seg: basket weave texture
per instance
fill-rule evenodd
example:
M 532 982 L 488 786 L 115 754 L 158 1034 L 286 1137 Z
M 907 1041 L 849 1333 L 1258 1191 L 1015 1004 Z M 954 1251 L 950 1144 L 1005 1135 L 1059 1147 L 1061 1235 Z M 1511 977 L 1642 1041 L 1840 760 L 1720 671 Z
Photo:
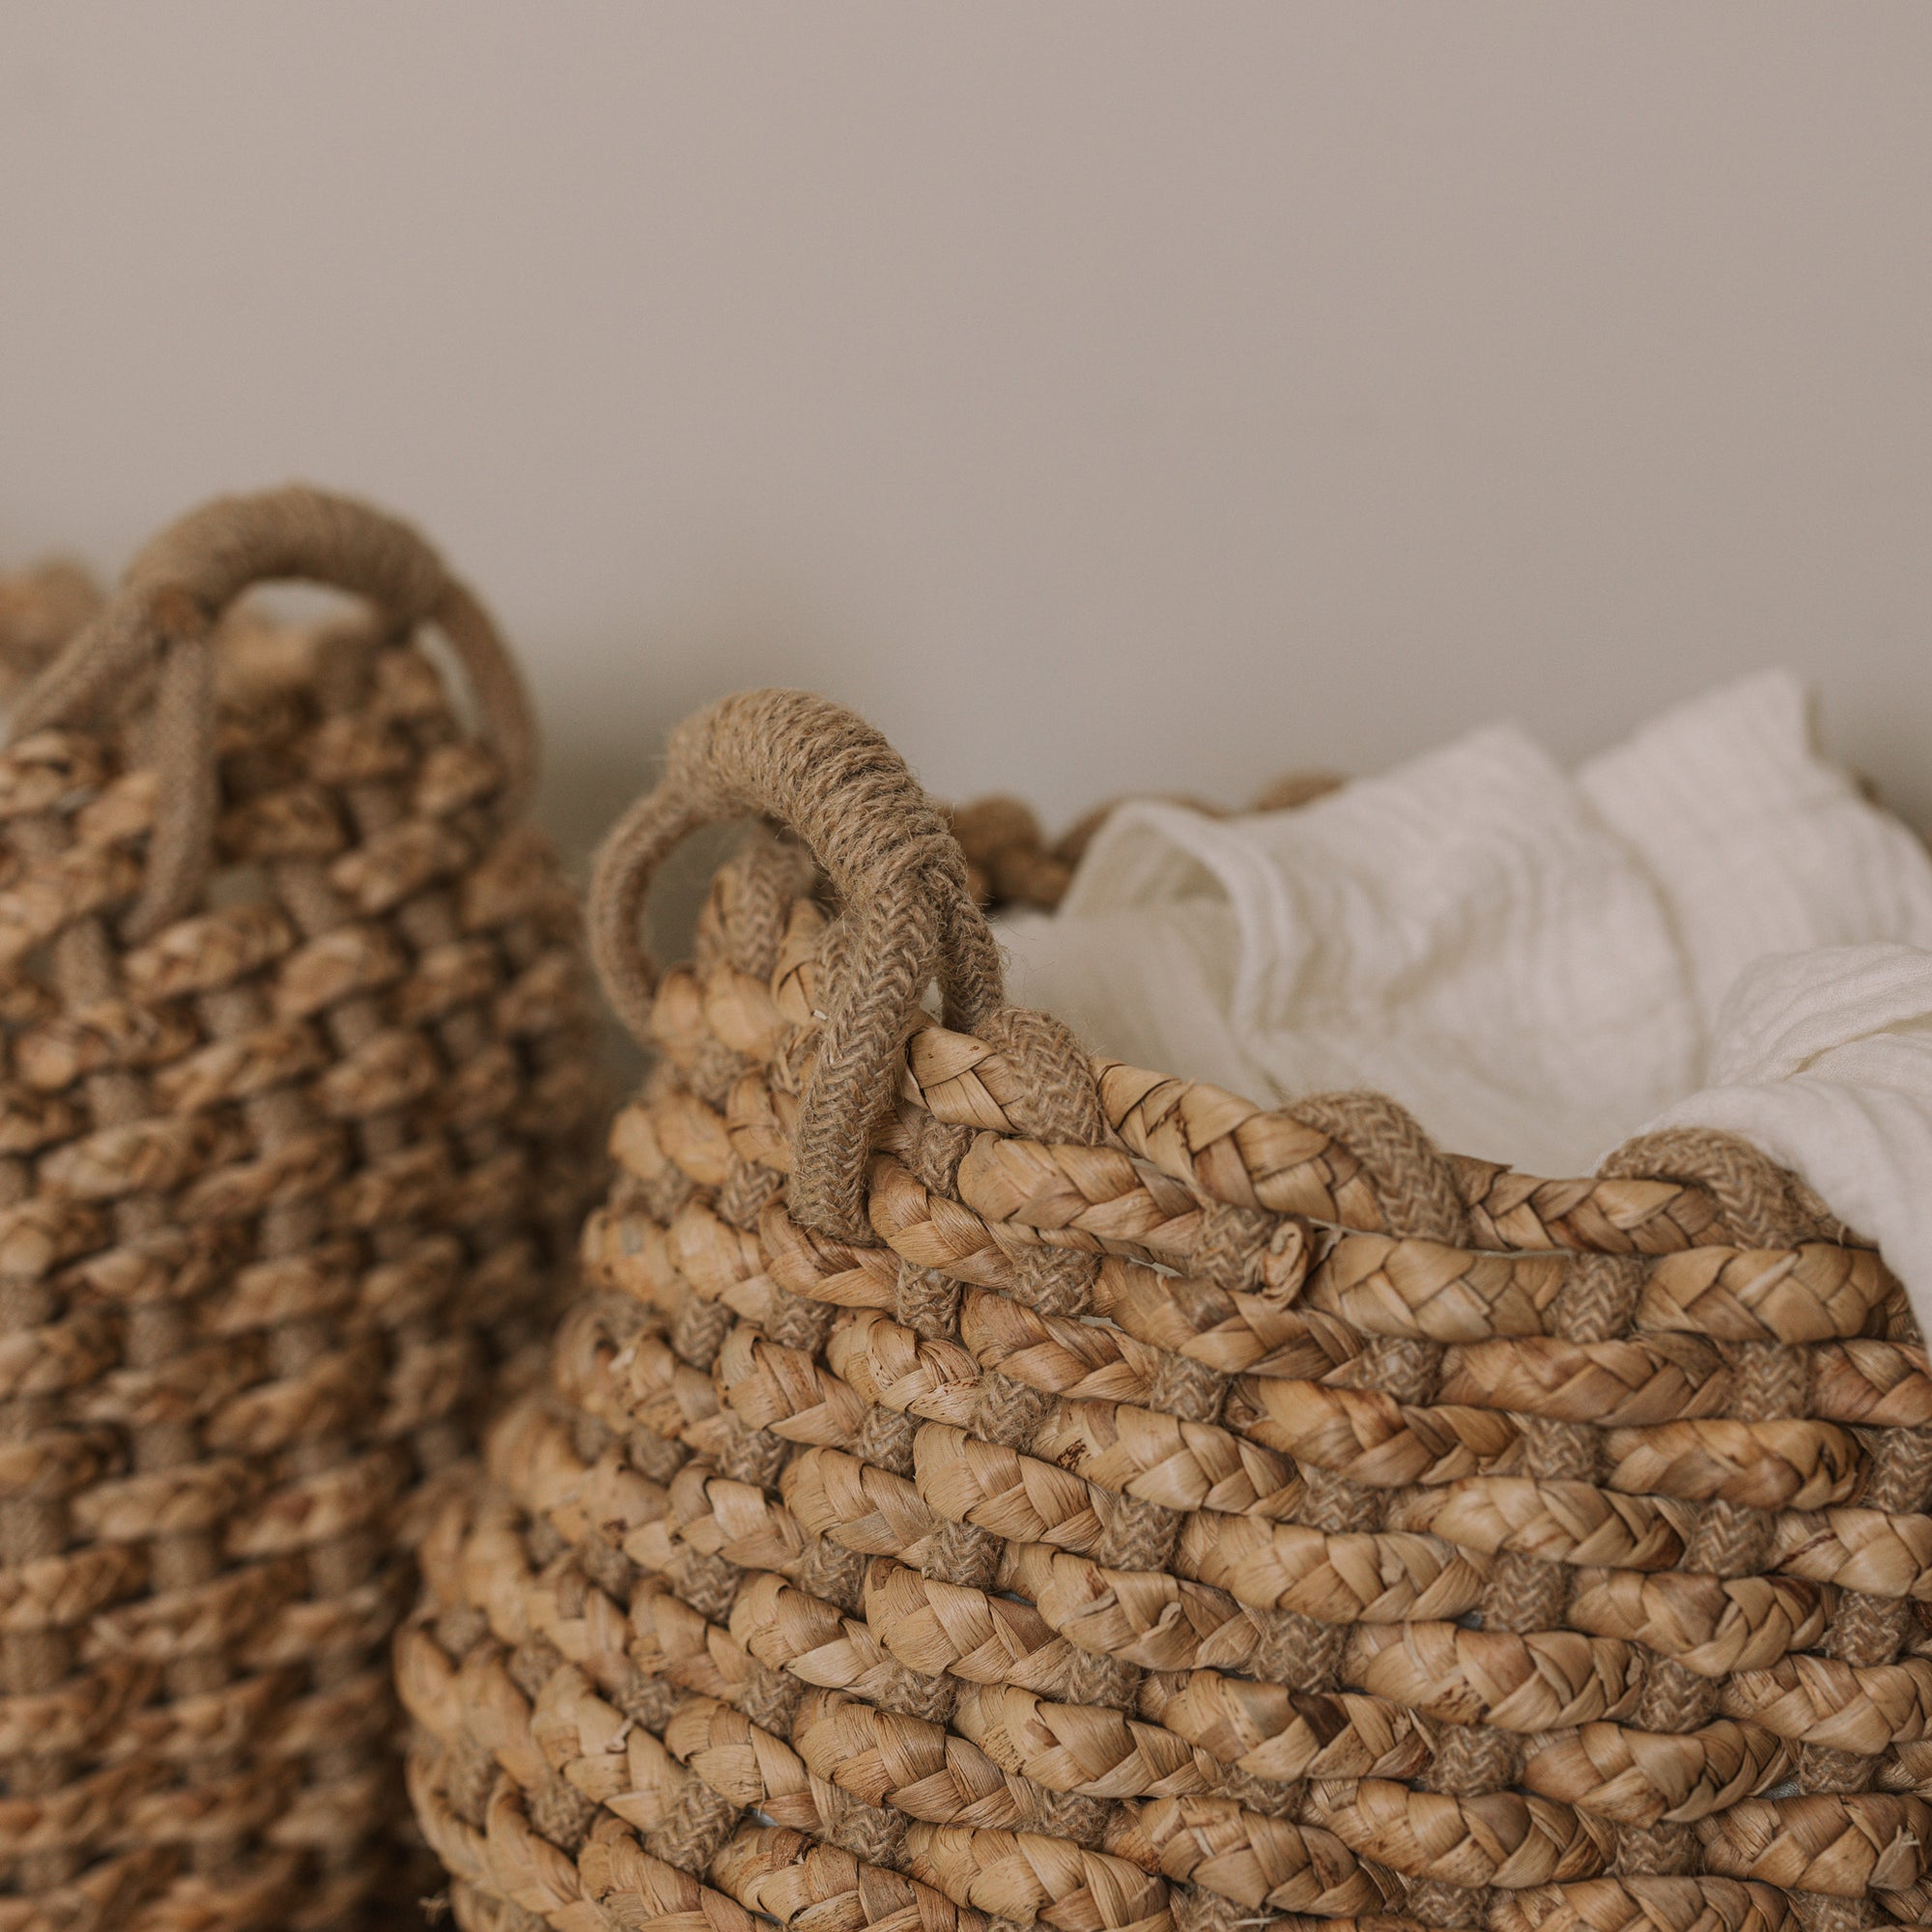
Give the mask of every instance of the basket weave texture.
M 556 1273 L 597 1165 L 587 994 L 572 900 L 547 846 L 518 821 L 530 743 L 514 678 L 482 612 L 407 528 L 351 503 L 296 490 L 213 504 L 156 540 L 100 610 L 61 574 L 16 582 L 0 602 L 9 647 L 28 668 L 52 658 L 14 708 L 0 787 L 0 1926 L 11 1932 L 241 1932 L 359 1925 L 364 1903 L 399 1887 L 400 1755 L 386 1648 L 412 1595 L 412 1514 L 470 1448 L 497 1366 L 554 1321 Z M 376 614 L 330 631 L 291 631 L 224 608 L 256 578 L 307 577 L 370 598 Z M 461 722 L 417 631 L 435 626 L 458 648 L 486 716 L 483 734 Z
M 1393 1102 L 1343 1094 L 1268 1111 L 1204 1086 L 1087 1058 L 1050 1017 L 1007 1008 L 960 851 L 883 742 L 844 712 L 787 693 L 721 704 L 673 737 L 666 781 L 607 841 L 589 918 L 606 987 L 661 1056 L 611 1139 L 619 1175 L 583 1233 L 586 1291 L 556 1335 L 551 1379 L 496 1426 L 485 1486 L 455 1503 L 424 1545 L 425 1600 L 399 1643 L 414 1802 L 469 1932 L 787 1928 L 1206 1932 L 1281 1924 L 1822 1932 L 1932 1918 L 1923 1873 L 1932 1831 L 1932 1651 L 1920 1606 L 1932 1591 L 1932 1378 L 1896 1280 L 1805 1189 L 1741 1142 L 1690 1132 L 1630 1143 L 1593 1179 L 1549 1181 L 1440 1152 Z M 776 823 L 717 874 L 692 964 L 656 977 L 635 935 L 651 869 L 698 822 L 750 810 Z

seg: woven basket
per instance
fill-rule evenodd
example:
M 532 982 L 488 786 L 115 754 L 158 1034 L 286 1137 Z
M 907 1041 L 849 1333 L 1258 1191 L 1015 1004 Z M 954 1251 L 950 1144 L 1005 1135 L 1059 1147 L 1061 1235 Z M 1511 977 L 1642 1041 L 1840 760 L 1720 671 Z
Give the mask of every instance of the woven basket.
M 413 1590 L 406 1555 L 412 1494 L 467 1452 L 495 1365 L 555 1319 L 552 1286 L 592 1177 L 588 1023 L 571 899 L 547 848 L 518 821 L 533 746 L 517 681 L 483 612 L 409 529 L 350 502 L 295 491 L 213 504 L 164 533 L 15 704 L 0 779 L 0 1926 L 7 1932 L 240 1932 L 345 1926 L 397 1873 L 386 1840 L 402 1806 L 385 1649 Z M 309 578 L 369 599 L 373 619 L 299 633 L 223 611 L 251 582 Z M 18 660 L 44 661 L 87 607 L 58 574 L 0 593 L 0 634 Z M 485 728 L 462 724 L 415 632 L 437 628 L 468 673 Z
M 1932 1652 L 1920 1605 L 1932 1592 L 1932 1379 L 1896 1281 L 1808 1192 L 1743 1143 L 1691 1132 L 1630 1143 L 1594 1179 L 1548 1180 L 1440 1152 L 1392 1101 L 1343 1094 L 1268 1111 L 1206 1086 L 1086 1058 L 1050 1017 L 1002 1007 L 997 958 L 957 847 L 883 741 L 837 708 L 784 693 L 733 698 L 679 729 L 665 781 L 606 843 L 589 923 L 612 1000 L 662 1057 L 612 1133 L 620 1176 L 583 1236 L 589 1291 L 558 1331 L 551 1382 L 495 1429 L 488 1488 L 459 1502 L 425 1544 L 426 1602 L 399 1643 L 415 1804 L 469 1932 L 750 1932 L 753 1918 L 807 1931 L 969 1932 L 1038 1921 L 1068 1932 L 1342 1925 L 1745 1932 L 1931 1921 Z M 651 869 L 698 822 L 751 812 L 777 824 L 717 875 L 693 966 L 655 979 L 635 933 Z

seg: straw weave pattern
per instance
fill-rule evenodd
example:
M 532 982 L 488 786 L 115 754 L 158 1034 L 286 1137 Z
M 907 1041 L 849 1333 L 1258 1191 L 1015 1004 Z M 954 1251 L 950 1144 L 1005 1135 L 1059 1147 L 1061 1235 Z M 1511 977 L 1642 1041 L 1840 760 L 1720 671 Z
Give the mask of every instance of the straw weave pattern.
M 557 1271 L 597 1172 L 588 1009 L 574 906 L 549 849 L 503 806 L 501 775 L 410 631 L 296 632 L 242 613 L 217 631 L 215 846 L 202 903 L 132 945 L 123 923 L 142 893 L 160 787 L 150 754 L 152 675 L 131 677 L 111 724 L 33 730 L 0 754 L 0 1926 L 11 1932 L 256 1932 L 361 1925 L 413 1894 L 391 1847 L 403 1805 L 387 1648 L 413 1588 L 407 1545 L 473 1443 L 490 1380 L 555 1319 Z M 27 637 L 27 658 L 45 659 L 60 639 Z
M 1050 1017 L 1002 1009 L 970 1033 L 905 1011 L 865 1162 L 867 1232 L 842 1240 L 793 1214 L 799 1122 L 827 1019 L 869 982 L 799 849 L 762 834 L 716 877 L 693 962 L 655 981 L 652 1073 L 611 1130 L 616 1179 L 582 1239 L 586 1290 L 554 1339 L 551 1375 L 493 1429 L 486 1485 L 456 1501 L 424 1546 L 425 1599 L 398 1643 L 414 1803 L 468 1932 L 891 1928 L 891 1932 L 1231 1932 L 1236 1926 L 1484 1927 L 1498 1932 L 1817 1932 L 1932 1919 L 1924 1866 L 1932 1833 L 1932 1371 L 1884 1262 L 1760 1154 L 1713 1135 L 1633 1144 L 1597 1178 L 1550 1181 L 1439 1152 L 1392 1101 L 1350 1094 L 1267 1111 L 1210 1088 L 1084 1057 Z

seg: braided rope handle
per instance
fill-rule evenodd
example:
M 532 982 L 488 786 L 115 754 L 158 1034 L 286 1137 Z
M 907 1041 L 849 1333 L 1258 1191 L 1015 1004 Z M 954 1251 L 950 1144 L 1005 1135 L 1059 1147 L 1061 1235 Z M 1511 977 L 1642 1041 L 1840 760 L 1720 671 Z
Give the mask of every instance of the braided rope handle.
M 884 737 L 846 708 L 808 694 L 769 689 L 729 696 L 682 723 L 670 737 L 664 780 L 611 829 L 595 860 L 587 914 L 591 953 L 609 999 L 635 1036 L 647 1041 L 657 971 L 639 934 L 649 882 L 670 851 L 699 826 L 751 814 L 771 818 L 789 830 L 814 857 L 845 907 L 851 933 L 849 963 L 830 987 L 821 1047 L 801 1104 L 789 1202 L 797 1219 L 845 1240 L 867 1238 L 866 1175 L 872 1122 L 894 1090 L 893 1066 L 906 1019 L 936 974 L 949 1025 L 969 1031 L 983 1025 L 1004 1004 L 1003 975 L 991 930 L 969 892 L 965 857 L 940 813 Z
M 130 940 L 150 934 L 197 903 L 212 865 L 216 797 L 213 628 L 226 609 L 251 585 L 285 579 L 310 582 L 364 598 L 399 632 L 431 623 L 443 635 L 463 668 L 481 712 L 483 731 L 503 771 L 506 802 L 513 810 L 528 797 L 536 762 L 536 728 L 522 680 L 488 612 L 409 525 L 355 500 L 301 485 L 212 500 L 158 533 L 135 555 L 112 598 L 40 674 L 13 709 L 8 740 L 100 714 L 149 661 L 159 659 L 154 747 L 160 783 L 144 893 L 126 927 Z

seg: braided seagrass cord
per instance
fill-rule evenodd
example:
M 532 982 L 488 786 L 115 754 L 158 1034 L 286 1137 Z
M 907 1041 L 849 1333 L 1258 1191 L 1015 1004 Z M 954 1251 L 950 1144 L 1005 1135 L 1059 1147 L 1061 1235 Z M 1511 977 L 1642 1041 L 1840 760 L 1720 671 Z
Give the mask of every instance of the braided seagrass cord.
M 471 1444 L 489 1379 L 548 1322 L 595 1162 L 589 1020 L 570 895 L 547 847 L 517 820 L 533 747 L 520 687 L 486 616 L 412 530 L 347 500 L 292 490 L 212 504 L 156 539 L 104 606 L 70 572 L 0 582 L 0 656 L 23 678 L 0 771 L 0 1927 L 6 1932 L 309 1932 L 367 1924 L 365 1905 L 413 1895 L 394 1852 L 401 1795 L 386 1649 L 412 1588 L 406 1550 Z M 327 633 L 287 632 L 230 606 L 252 582 L 296 575 L 369 599 L 370 615 Z M 482 733 L 462 725 L 416 632 L 438 627 L 472 684 Z
M 416 1808 L 471 1932 L 650 1926 L 975 1932 L 1040 1921 L 1067 1932 L 1221 1932 L 1265 1924 L 1819 1932 L 1931 1918 L 1932 1656 L 1919 1607 L 1932 1594 L 1932 1378 L 1898 1287 L 1877 1255 L 1757 1151 L 1705 1133 L 1632 1143 L 1593 1179 L 1544 1180 L 1440 1152 L 1392 1101 L 1343 1094 L 1268 1111 L 1204 1086 L 1087 1058 L 1052 1018 L 1007 1008 L 967 867 L 896 756 L 850 714 L 790 693 L 727 699 L 675 734 L 665 780 L 606 842 L 593 891 L 592 942 L 613 1002 L 661 1057 L 611 1141 L 619 1176 L 582 1236 L 587 1291 L 556 1335 L 551 1387 L 518 1404 L 492 1435 L 489 1486 L 454 1504 L 425 1546 L 426 1598 L 399 1646 Z M 659 976 L 637 940 L 650 871 L 702 819 L 746 811 L 772 821 L 716 877 L 692 964 Z

